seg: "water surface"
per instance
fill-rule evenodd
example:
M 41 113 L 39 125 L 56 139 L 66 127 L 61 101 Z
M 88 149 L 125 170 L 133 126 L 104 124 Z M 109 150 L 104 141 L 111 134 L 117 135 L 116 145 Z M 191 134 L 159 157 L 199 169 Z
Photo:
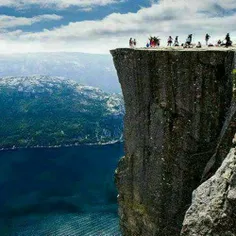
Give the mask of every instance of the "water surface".
M 119 235 L 116 197 L 117 195 L 113 180 L 114 171 L 117 166 L 118 161 L 123 154 L 123 144 L 113 144 L 115 145 L 97 146 L 85 146 L 54 149 L 32 149 L 8 151 L 0 152 L 0 235 L 23 235 L 27 236 L 34 235 L 97 235 Z

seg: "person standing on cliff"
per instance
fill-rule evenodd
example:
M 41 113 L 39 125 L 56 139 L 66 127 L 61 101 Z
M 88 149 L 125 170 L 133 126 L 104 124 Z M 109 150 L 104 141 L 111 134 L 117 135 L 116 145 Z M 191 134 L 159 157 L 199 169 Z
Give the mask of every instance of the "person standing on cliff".
M 230 36 L 228 32 L 225 39 L 226 41 L 226 47 L 231 46 L 232 46 L 232 41 L 230 40 Z
M 152 46 L 152 40 L 153 40 L 152 36 L 150 36 L 149 40 L 149 44 L 151 48 Z
M 178 37 L 178 36 L 175 37 L 174 46 L 179 46 Z
M 158 37 L 156 37 L 156 44 L 159 48 L 160 44 L 160 38 Z
M 168 41 L 168 42 L 167 46 L 171 46 L 172 44 L 173 39 L 171 38 L 173 37 L 169 36 Z
M 155 47 L 155 41 L 153 37 L 151 37 L 151 47 Z
M 206 45 L 208 45 L 208 40 L 209 42 L 210 35 L 207 33 L 205 37 Z
M 186 47 L 190 47 L 190 46 L 192 42 L 192 34 L 189 34 L 187 39 L 186 42 Z
M 136 43 L 136 39 L 134 39 L 133 42 L 134 47 L 136 47 L 137 41 Z
M 192 43 L 192 34 L 191 34 L 187 37 L 189 37 L 189 41 L 191 45 Z
M 129 41 L 129 46 L 132 47 L 133 47 L 133 41 L 131 37 Z

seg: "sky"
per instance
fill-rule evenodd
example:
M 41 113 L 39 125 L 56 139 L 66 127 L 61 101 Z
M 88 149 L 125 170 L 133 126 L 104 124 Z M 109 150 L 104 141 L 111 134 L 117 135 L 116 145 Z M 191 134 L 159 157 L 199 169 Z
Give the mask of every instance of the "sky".
M 0 53 L 55 52 L 80 52 L 108 54 L 110 49 L 122 47 L 128 47 L 129 37 L 136 38 L 138 47 L 144 47 L 150 35 L 161 37 L 161 46 L 166 46 L 168 36 L 179 36 L 180 42 L 184 42 L 188 34 L 193 34 L 193 42 L 203 41 L 206 33 L 211 35 L 210 42 L 215 43 L 219 39 L 224 40 L 226 33 L 230 33 L 232 39 L 236 44 L 236 0 L 129 0 L 0 0 Z

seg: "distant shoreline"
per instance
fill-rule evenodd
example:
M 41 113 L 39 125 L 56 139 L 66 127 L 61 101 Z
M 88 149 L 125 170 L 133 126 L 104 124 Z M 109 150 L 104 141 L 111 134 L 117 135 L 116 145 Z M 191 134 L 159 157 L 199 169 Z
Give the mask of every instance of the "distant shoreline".
M 18 147 L 14 146 L 10 148 L 0 148 L 0 152 L 9 151 L 18 150 L 35 149 L 52 149 L 67 148 L 71 147 L 88 146 L 103 146 L 116 144 L 125 142 L 122 140 L 114 140 L 116 141 L 111 141 L 104 143 L 95 143 L 73 144 L 64 144 L 52 146 L 38 146 L 40 145 L 35 146 L 23 147 Z

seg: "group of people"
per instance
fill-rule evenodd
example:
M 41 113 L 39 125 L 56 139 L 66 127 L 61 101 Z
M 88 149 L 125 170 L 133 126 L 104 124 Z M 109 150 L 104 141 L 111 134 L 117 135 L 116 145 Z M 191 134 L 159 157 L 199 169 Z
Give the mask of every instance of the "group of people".
M 232 43 L 229 33 L 227 33 L 225 39 L 223 40 L 218 39 L 220 40 L 218 40 L 215 46 L 220 47 L 220 46 L 224 46 L 227 47 L 232 46 Z M 205 36 L 205 38 L 206 46 L 210 47 L 214 47 L 214 45 L 210 43 L 209 45 L 209 40 L 211 36 L 207 33 Z M 200 48 L 201 48 L 201 42 L 198 42 L 197 46 L 195 47 Z
M 228 32 L 224 40 L 218 40 L 216 45 L 214 45 L 219 47 L 222 46 L 223 46 L 227 47 L 232 46 L 232 41 L 231 41 L 229 33 Z M 185 44 L 180 45 L 183 46 L 185 48 L 193 47 L 192 42 L 192 34 L 189 34 L 186 40 Z M 209 43 L 209 40 L 211 36 L 207 33 L 205 36 L 205 38 L 206 46 L 210 47 L 214 47 L 214 46 L 213 44 Z M 201 42 L 199 41 L 197 45 L 196 44 L 196 48 L 201 48 L 202 46 Z
M 129 46 L 132 47 L 136 47 L 137 41 L 136 43 L 136 39 L 134 39 L 130 38 L 129 42 Z
M 146 47 L 155 47 L 160 46 L 160 41 L 159 37 L 153 36 L 155 37 L 150 36 L 149 40 L 146 45 Z
M 173 40 L 173 39 L 170 35 L 167 42 L 167 46 L 172 46 Z M 178 36 L 175 37 L 174 46 L 179 46 L 178 37 Z
M 232 41 L 231 41 L 229 33 L 228 32 L 224 40 L 218 40 L 216 45 L 215 46 L 223 46 L 227 47 L 232 46 Z M 159 47 L 160 45 L 160 38 L 155 36 L 154 37 L 150 36 L 149 40 L 146 45 L 146 47 Z M 189 34 L 186 40 L 186 42 L 181 44 L 182 47 L 184 48 L 188 48 L 193 47 L 192 40 L 193 35 L 191 34 Z M 180 46 L 178 36 L 175 37 L 174 44 L 173 42 L 173 38 L 170 36 L 169 35 L 167 42 L 167 46 L 169 46 L 171 47 L 173 43 L 173 46 Z M 213 47 L 214 45 L 208 42 L 211 36 L 207 33 L 205 36 L 205 38 L 206 46 L 211 47 Z M 131 47 L 135 47 L 136 45 L 136 41 L 137 40 L 130 38 L 129 42 L 129 46 Z M 200 40 L 196 46 L 196 48 L 201 48 L 202 46 Z

